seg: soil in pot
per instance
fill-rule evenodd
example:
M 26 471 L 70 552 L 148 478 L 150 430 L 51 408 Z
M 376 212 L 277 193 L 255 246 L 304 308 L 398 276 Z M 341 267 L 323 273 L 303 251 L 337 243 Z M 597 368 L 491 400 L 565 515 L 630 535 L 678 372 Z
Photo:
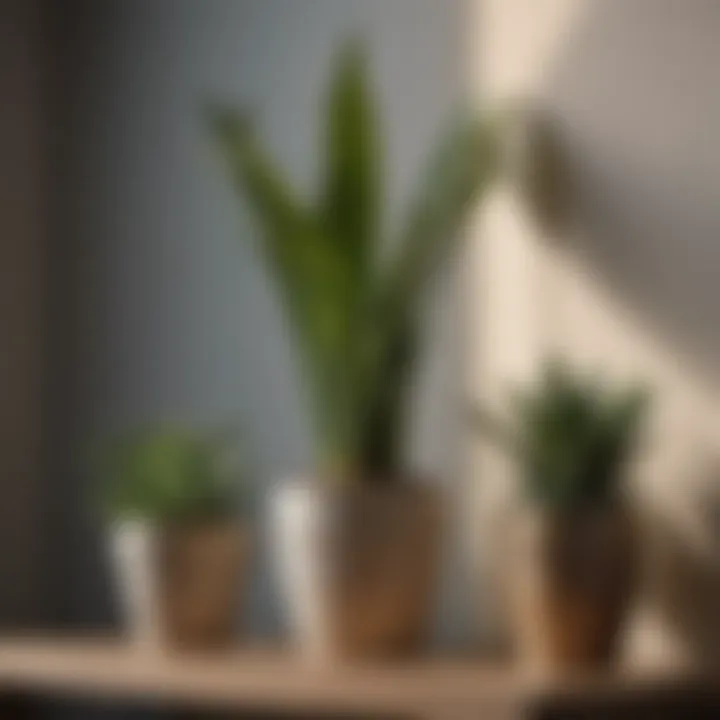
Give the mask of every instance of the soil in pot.
M 522 519 L 514 587 L 519 651 L 522 658 L 540 669 L 559 669 L 604 664 L 612 660 L 615 654 L 634 585 L 635 565 L 635 545 L 632 519 L 628 510 L 619 504 L 562 513 L 547 513 L 533 511 Z

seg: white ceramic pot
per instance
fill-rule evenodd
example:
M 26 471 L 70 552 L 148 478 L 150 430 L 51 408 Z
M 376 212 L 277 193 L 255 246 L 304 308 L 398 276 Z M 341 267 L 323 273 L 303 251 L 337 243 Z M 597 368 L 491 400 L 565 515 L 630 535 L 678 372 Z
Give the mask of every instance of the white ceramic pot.
M 159 613 L 159 603 L 156 562 L 157 556 L 157 531 L 151 523 L 141 520 L 122 520 L 114 523 L 110 528 L 109 537 L 110 550 L 113 566 L 114 585 L 123 628 L 132 642 L 142 647 L 153 648 L 159 645 L 160 636 Z
M 269 541 L 271 549 L 271 559 L 284 615 L 288 623 L 291 639 L 305 657 L 320 659 L 330 654 L 327 599 L 328 563 L 323 538 L 327 536 L 328 515 L 326 502 L 314 483 L 301 479 L 291 479 L 277 485 L 272 491 L 269 502 Z

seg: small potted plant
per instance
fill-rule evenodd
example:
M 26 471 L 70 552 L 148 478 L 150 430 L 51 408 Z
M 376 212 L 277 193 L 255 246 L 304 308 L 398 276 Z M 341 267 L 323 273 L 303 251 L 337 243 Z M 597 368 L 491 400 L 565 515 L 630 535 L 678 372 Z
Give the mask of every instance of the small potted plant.
M 175 429 L 159 429 L 154 431 L 132 435 L 114 443 L 104 455 L 103 469 L 106 479 L 104 503 L 111 522 L 111 548 L 121 608 L 127 631 L 132 639 L 144 645 L 194 649 L 208 649 L 227 645 L 232 641 L 238 610 L 238 598 L 249 555 L 249 532 L 241 517 L 243 481 L 226 440 Z
M 305 652 L 351 656 L 384 656 L 417 650 L 427 628 L 434 593 L 443 503 L 438 493 L 408 470 L 402 452 L 406 424 L 405 412 L 421 342 L 421 302 L 430 284 L 456 248 L 463 223 L 494 177 L 496 158 L 493 124 L 485 118 L 463 116 L 451 129 L 434 152 L 411 205 L 407 220 L 392 237 L 386 235 L 380 136 L 362 50 L 355 44 L 342 51 L 328 92 L 325 171 L 319 192 L 311 203 L 297 195 L 270 158 L 244 113 L 232 107 L 214 107 L 210 114 L 212 133 L 244 203 L 256 221 L 262 251 L 282 297 L 315 430 L 317 464 L 309 476 L 280 484 L 271 498 L 271 528 L 279 581 L 294 634 Z
M 518 552 L 512 559 L 512 594 L 518 643 L 522 657 L 543 670 L 606 662 L 612 658 L 631 594 L 634 575 L 635 544 L 632 517 L 625 487 L 626 466 L 633 456 L 646 413 L 649 393 L 640 385 L 616 391 L 595 378 L 585 377 L 556 360 L 547 364 L 537 386 L 512 396 L 510 419 L 502 422 L 482 408 L 474 408 L 474 419 L 480 429 L 518 460 L 526 502 L 506 546 Z

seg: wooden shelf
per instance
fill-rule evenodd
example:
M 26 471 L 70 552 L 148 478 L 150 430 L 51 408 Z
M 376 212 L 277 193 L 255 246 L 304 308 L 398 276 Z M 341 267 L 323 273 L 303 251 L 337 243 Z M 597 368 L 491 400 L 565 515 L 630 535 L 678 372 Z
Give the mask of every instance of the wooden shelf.
M 471 713 L 476 717 L 510 717 L 534 705 L 582 699 L 586 704 L 616 699 L 658 698 L 669 693 L 695 697 L 698 693 L 718 686 L 700 678 L 633 673 L 584 675 L 555 681 L 532 679 L 508 668 L 469 660 L 428 660 L 392 665 L 311 665 L 288 653 L 253 651 L 217 656 L 176 655 L 133 648 L 119 642 L 103 640 L 17 640 L 0 642 L 0 695 L 56 695 L 229 709 L 249 709 L 296 712 L 329 712 L 437 716 Z

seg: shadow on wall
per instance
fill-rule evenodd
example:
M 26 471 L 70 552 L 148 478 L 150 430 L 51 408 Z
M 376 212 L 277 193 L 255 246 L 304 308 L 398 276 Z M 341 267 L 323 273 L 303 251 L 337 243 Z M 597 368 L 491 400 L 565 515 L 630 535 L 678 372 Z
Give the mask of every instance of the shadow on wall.
M 577 183 L 578 215 L 571 248 L 556 255 L 567 316 L 564 340 L 572 350 L 607 363 L 610 368 L 647 376 L 657 389 L 657 414 L 652 453 L 639 476 L 638 489 L 647 512 L 645 531 L 646 611 L 661 618 L 661 630 L 654 626 L 649 634 L 665 633 L 692 655 L 720 662 L 720 527 L 706 498 L 720 499 L 720 394 L 720 328 L 715 307 L 720 306 L 720 143 L 716 142 L 720 119 L 720 90 L 715 77 L 720 61 L 720 3 L 704 0 L 591 0 L 542 84 L 540 95 L 561 122 Z

